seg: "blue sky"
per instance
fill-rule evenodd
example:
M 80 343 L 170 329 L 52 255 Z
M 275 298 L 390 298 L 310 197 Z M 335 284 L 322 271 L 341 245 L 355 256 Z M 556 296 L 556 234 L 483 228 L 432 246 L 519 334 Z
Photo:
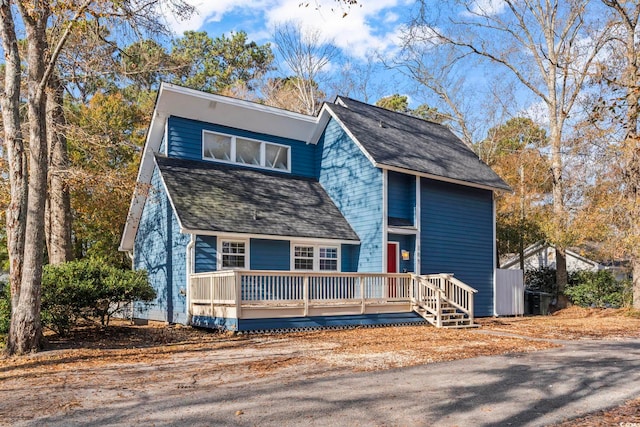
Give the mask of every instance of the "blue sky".
M 305 0 L 217 0 L 213 1 L 191 0 L 190 3 L 197 7 L 198 13 L 188 21 L 180 22 L 173 21 L 171 25 L 174 31 L 179 34 L 186 30 L 206 30 L 212 37 L 231 31 L 245 30 L 253 41 L 264 43 L 271 40 L 272 29 L 276 25 L 289 21 L 298 22 L 302 27 L 320 30 L 327 40 L 331 41 L 347 55 L 357 58 L 364 58 L 368 52 L 375 51 L 385 53 L 396 48 L 400 33 L 409 13 L 415 2 L 404 0 L 367 0 L 349 8 L 334 0 L 309 0 L 307 5 L 300 5 Z

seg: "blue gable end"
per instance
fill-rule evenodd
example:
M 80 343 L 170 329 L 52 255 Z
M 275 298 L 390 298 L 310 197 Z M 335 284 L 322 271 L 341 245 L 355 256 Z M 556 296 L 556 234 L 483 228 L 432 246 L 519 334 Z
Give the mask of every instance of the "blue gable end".
M 186 323 L 186 300 L 185 296 L 186 286 L 186 248 L 189 241 L 189 236 L 180 234 L 178 222 L 162 185 L 157 167 L 153 174 L 149 191 L 135 239 L 134 256 L 134 269 L 147 269 L 150 281 L 157 293 L 157 297 L 147 309 L 142 306 L 137 307 L 141 312 L 136 312 L 136 316 L 153 320 L 167 321 L 173 323 Z
M 349 251 L 347 258 L 357 255 L 357 259 L 351 262 L 349 268 L 362 272 L 382 272 L 382 260 L 383 254 L 382 239 L 382 171 L 374 166 L 335 120 L 331 118 L 318 143 L 317 166 L 318 180 L 361 240 L 359 251 Z
M 422 178 L 421 183 L 421 274 L 442 273 L 454 273 L 455 277 L 478 290 L 475 299 L 475 315 L 480 316 L 493 316 L 493 200 L 491 191 L 478 189 L 426 179 Z
M 207 130 L 222 133 L 290 146 L 291 150 L 291 173 L 298 176 L 315 177 L 314 164 L 315 146 L 301 141 L 248 131 L 194 120 L 171 116 L 168 120 L 168 156 L 178 158 L 193 160 L 202 160 L 202 131 Z

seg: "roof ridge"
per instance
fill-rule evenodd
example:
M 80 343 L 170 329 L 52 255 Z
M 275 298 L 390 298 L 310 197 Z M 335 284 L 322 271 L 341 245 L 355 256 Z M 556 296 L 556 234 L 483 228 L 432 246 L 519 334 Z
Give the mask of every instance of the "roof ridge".
M 400 115 L 413 119 L 434 124 L 444 128 L 451 132 L 451 129 L 447 126 L 441 123 L 431 120 L 413 115 L 406 112 L 402 112 L 393 110 L 373 104 L 371 104 L 348 97 L 339 95 L 338 98 L 344 98 L 350 101 L 353 101 L 367 107 L 372 107 L 382 111 Z M 346 105 L 343 107 L 348 109 L 350 108 Z M 350 109 L 352 111 L 357 112 Z

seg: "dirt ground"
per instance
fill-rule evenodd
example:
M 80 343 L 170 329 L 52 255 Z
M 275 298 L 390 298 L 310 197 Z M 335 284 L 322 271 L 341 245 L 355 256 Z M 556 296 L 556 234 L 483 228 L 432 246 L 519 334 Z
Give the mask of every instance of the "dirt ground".
M 640 337 L 640 318 L 625 310 L 588 310 L 571 308 L 547 317 L 480 319 L 481 329 L 445 330 L 427 326 L 412 326 L 313 331 L 289 333 L 236 335 L 154 323 L 144 326 L 133 326 L 121 321 L 104 330 L 93 326 L 84 327 L 65 339 L 49 334 L 47 348 L 43 352 L 25 357 L 0 359 L 0 424 L 29 421 L 35 415 L 62 414 L 73 408 L 121 399 L 152 384 L 171 389 L 192 388 L 208 383 L 229 385 L 275 381 L 287 382 L 301 377 L 312 378 L 343 372 L 374 371 L 482 356 L 534 351 L 555 347 L 560 344 L 540 339 L 562 339 Z M 563 425 L 619 425 L 618 419 L 628 422 L 640 422 L 640 399 L 620 407 Z

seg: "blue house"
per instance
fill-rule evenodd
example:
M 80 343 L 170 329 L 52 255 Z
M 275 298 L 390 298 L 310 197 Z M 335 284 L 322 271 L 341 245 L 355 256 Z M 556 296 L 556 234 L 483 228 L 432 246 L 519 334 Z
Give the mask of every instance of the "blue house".
M 511 189 L 445 126 L 342 97 L 324 105 L 318 116 L 310 116 L 163 83 L 159 91 L 120 248 L 132 255 L 134 269 L 147 269 L 158 298 L 149 306 L 137 307 L 136 317 L 241 331 L 343 325 L 427 322 L 446 327 L 473 326 L 473 317 L 494 315 L 495 239 L 494 193 Z

